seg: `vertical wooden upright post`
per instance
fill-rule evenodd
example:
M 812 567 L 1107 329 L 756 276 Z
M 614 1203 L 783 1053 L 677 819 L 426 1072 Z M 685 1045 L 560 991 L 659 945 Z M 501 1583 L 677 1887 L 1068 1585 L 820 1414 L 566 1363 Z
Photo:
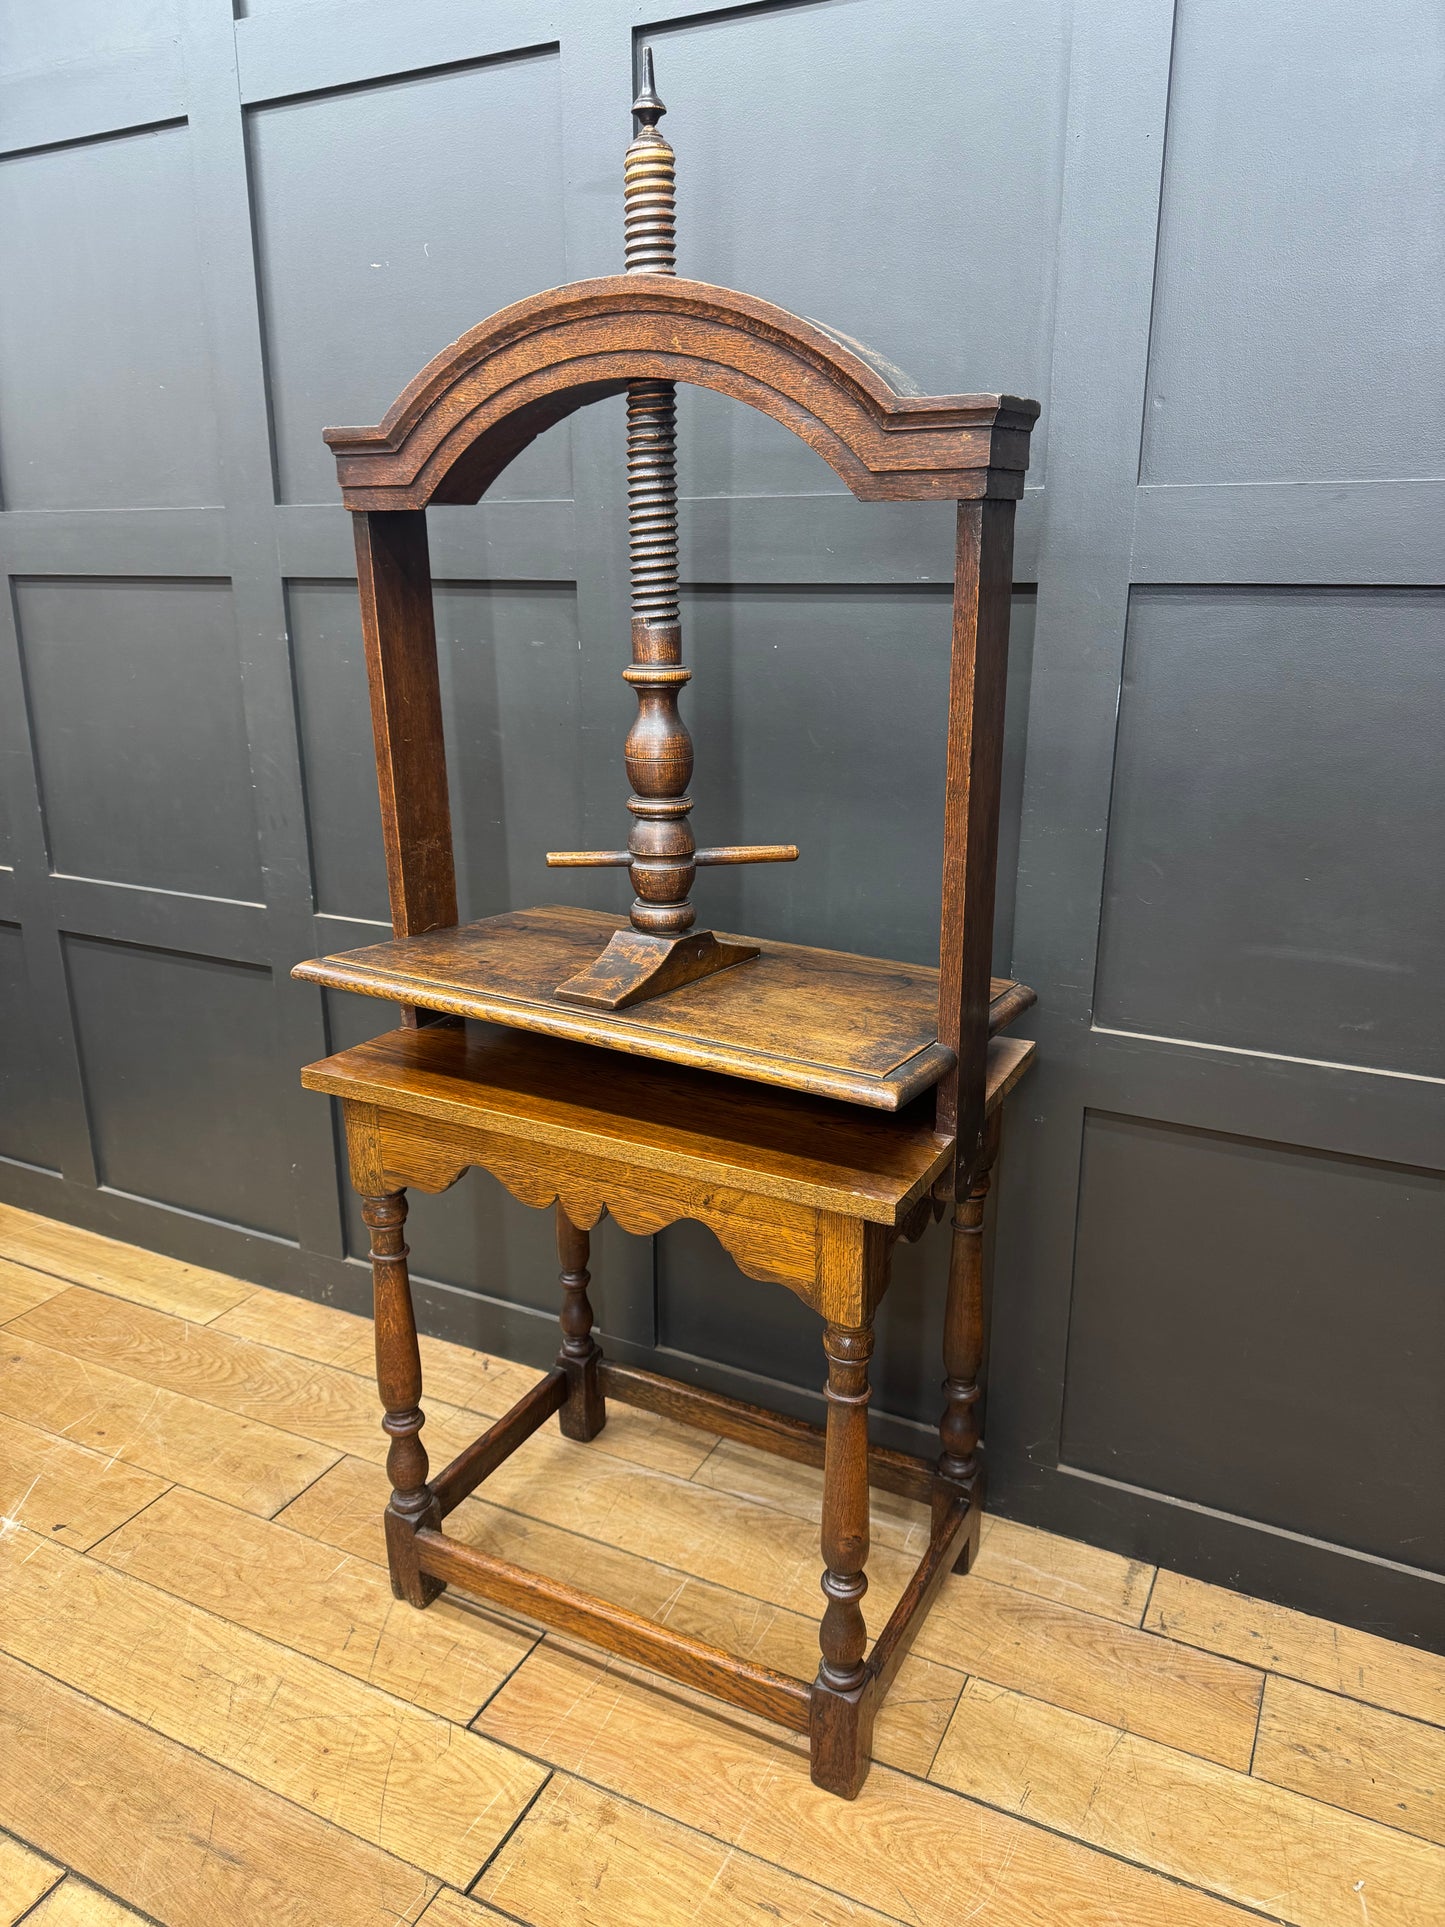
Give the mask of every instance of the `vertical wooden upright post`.
M 937 1129 L 957 1137 L 957 1186 L 962 1193 L 982 1154 L 991 967 L 1012 567 L 1014 501 L 1010 499 L 961 500 L 958 513 L 946 775 L 938 1037 L 957 1054 L 958 1064 L 938 1086 Z
M 361 1197 L 362 1216 L 371 1234 L 377 1381 L 384 1408 L 383 1428 L 390 1440 L 386 1465 L 393 1489 L 385 1514 L 386 1539 L 393 1592 L 416 1607 L 424 1607 L 443 1589 L 441 1581 L 420 1572 L 414 1534 L 422 1526 L 440 1529 L 440 1512 L 428 1485 L 429 1459 L 420 1437 L 425 1418 L 421 1408 L 422 1378 L 404 1235 L 407 1204 L 404 1190 Z
M 978 1551 L 984 1493 L 980 1407 L 984 1341 L 983 1267 L 986 1202 L 999 1143 L 1001 1110 L 995 1109 L 986 1125 L 984 1150 L 978 1167 L 955 1199 L 943 1339 L 944 1408 L 939 1420 L 940 1450 L 932 1497 L 933 1524 L 935 1531 L 959 1497 L 974 1503 L 973 1526 L 953 1570 L 967 1573 Z
M 581 1441 L 593 1439 L 606 1423 L 606 1409 L 599 1376 L 601 1352 L 592 1335 L 593 1313 L 588 1295 L 590 1243 L 590 1233 L 572 1224 L 559 1198 L 555 1207 L 556 1239 L 564 1297 L 560 1317 L 563 1339 L 558 1361 L 567 1376 L 568 1396 L 558 1413 L 559 1427 L 565 1436 Z
M 823 1788 L 851 1799 L 860 1791 L 871 1759 L 873 1700 L 865 1658 L 868 1632 L 861 1603 L 867 1589 L 866 1565 L 870 1544 L 867 1410 L 870 1397 L 868 1367 L 873 1347 L 872 1325 L 852 1330 L 830 1322 L 825 1328 L 824 1347 L 828 1364 L 822 1543 L 825 1566 L 821 1584 L 827 1602 L 820 1630 L 821 1665 L 812 1690 L 810 1741 L 812 1779 Z
M 353 523 L 393 933 L 402 937 L 456 925 L 458 916 L 425 510 L 355 511 Z M 437 1014 L 403 1007 L 407 1024 L 439 1022 Z

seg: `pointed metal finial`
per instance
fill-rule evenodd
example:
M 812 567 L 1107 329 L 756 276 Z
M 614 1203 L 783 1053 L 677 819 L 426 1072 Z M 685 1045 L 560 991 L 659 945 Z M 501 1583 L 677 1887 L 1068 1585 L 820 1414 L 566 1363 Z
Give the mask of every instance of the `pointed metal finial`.
M 667 110 L 656 92 L 652 49 L 650 45 L 643 49 L 643 75 L 641 89 L 633 104 L 632 112 L 643 127 L 654 127 Z
M 656 124 L 667 109 L 656 94 L 652 50 L 648 46 L 643 53 L 643 83 L 632 110 L 638 124 L 624 160 L 625 268 L 630 273 L 675 274 L 675 205 L 673 149 Z

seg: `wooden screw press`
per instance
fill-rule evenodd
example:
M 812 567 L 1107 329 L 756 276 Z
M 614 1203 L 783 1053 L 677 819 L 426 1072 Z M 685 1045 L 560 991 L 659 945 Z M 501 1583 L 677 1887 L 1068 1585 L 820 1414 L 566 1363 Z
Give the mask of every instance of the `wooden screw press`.
M 939 1588 L 975 1554 L 985 1498 L 980 1426 L 983 1213 L 1005 1099 L 1034 1046 L 1000 1034 L 1034 994 L 990 974 L 1013 526 L 1037 404 L 1002 395 L 903 396 L 867 352 L 756 298 L 675 275 L 672 161 L 648 53 L 625 170 L 626 273 L 532 296 L 480 324 L 425 367 L 375 428 L 327 430 L 355 530 L 394 940 L 297 966 L 296 976 L 400 1004 L 402 1027 L 307 1068 L 302 1082 L 342 1101 L 353 1181 L 371 1234 L 378 1375 L 393 1492 L 384 1517 L 393 1589 L 420 1608 L 450 1584 L 808 1734 L 815 1782 L 851 1799 L 867 1777 L 874 1716 Z M 683 721 L 673 406 L 678 381 L 710 387 L 768 413 L 808 441 L 861 501 L 953 499 L 958 504 L 939 969 L 695 929 L 690 891 L 699 866 L 796 858 L 792 845 L 696 848 L 689 821 L 692 744 Z M 458 924 L 425 521 L 427 504 L 475 501 L 529 441 L 583 405 L 627 393 L 635 720 L 625 747 L 633 823 L 626 850 L 552 853 L 552 866 L 626 865 L 635 894 L 628 919 L 554 905 Z M 555 1412 L 566 1437 L 586 1442 L 604 1427 L 611 1397 L 823 1469 L 820 1665 L 811 1682 L 792 1677 L 492 1556 L 444 1531 L 446 1516 Z M 529 1205 L 555 1209 L 563 1302 L 558 1362 L 506 1416 L 435 1474 L 423 1444 L 422 1378 L 403 1233 L 409 1187 L 437 1193 L 479 1166 Z M 588 1234 L 604 1214 L 643 1236 L 687 1217 L 709 1226 L 745 1273 L 793 1290 L 822 1320 L 827 1424 L 818 1427 L 606 1359 L 592 1331 Z M 868 1366 L 893 1248 L 951 1214 L 940 1453 L 930 1461 L 868 1445 Z M 870 1647 L 864 1615 L 871 1483 L 930 1503 L 933 1531 L 918 1570 Z

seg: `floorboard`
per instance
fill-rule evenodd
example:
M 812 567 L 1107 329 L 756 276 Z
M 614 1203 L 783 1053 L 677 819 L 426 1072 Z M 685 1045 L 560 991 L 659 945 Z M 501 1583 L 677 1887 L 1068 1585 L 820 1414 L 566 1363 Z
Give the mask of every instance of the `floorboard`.
M 0 1415 L 79 1444 L 104 1457 L 267 1516 L 276 1512 L 337 1461 L 337 1451 L 223 1410 L 207 1402 L 150 1385 L 123 1372 L 28 1341 L 7 1328 L 0 1332 Z
M 194 1322 L 207 1322 L 251 1297 L 257 1286 L 10 1206 L 0 1204 L 0 1251 L 9 1259 L 70 1282 L 87 1285 Z
M 1246 1775 L 979 1681 L 969 1680 L 933 1768 L 934 1779 L 997 1807 L 1032 1817 L 1054 1829 L 1305 1927 L 1436 1927 L 1445 1917 L 1445 1851 Z
M 0 1833 L 0 1922 L 9 1927 L 33 1908 L 40 1899 L 64 1878 L 64 1870 L 6 1834 Z
M 1283 1678 L 1268 1678 L 1252 1770 L 1257 1777 L 1445 1845 L 1445 1730 Z
M 991 1517 L 974 1573 L 949 1578 L 879 1720 L 875 1772 L 853 1805 L 817 1792 L 796 1737 L 449 1594 L 419 1614 L 391 1596 L 379 1521 L 387 1490 L 367 1320 L 0 1207 L 0 1927 L 257 1927 L 495 1927 L 671 1927 L 671 1922 L 934 1927 L 1219 1927 L 1268 1917 L 1296 1927 L 1438 1927 L 1445 1919 L 1445 1659 Z M 549 1426 L 451 1516 L 457 1536 L 788 1672 L 812 1674 L 819 1616 L 818 1473 L 615 1404 L 597 1441 L 577 1446 Z M 456 1344 L 423 1340 L 428 1444 L 440 1464 L 535 1382 L 536 1371 Z M 923 1507 L 878 1494 L 867 1613 L 876 1628 L 911 1572 L 927 1526 Z
M 44 1854 L 168 1927 L 258 1927 L 258 1923 L 281 1922 L 296 1927 L 393 1927 L 419 1918 L 438 1883 L 397 1857 L 387 1854 L 33 1669 L 0 1655 L 0 1812 L 6 1824 Z
M 166 1491 L 168 1482 L 73 1441 L 0 1417 L 0 1516 L 9 1526 L 24 1526 L 81 1551 L 88 1549 Z
M 468 1885 L 542 1780 L 543 1771 L 517 1754 L 327 1666 L 172 1598 L 86 1557 L 20 1531 L 0 1543 L 0 1621 L 5 1649 L 17 1658 L 348 1831 L 456 1885 Z
M 1177 1642 L 1220 1654 L 1343 1695 L 1445 1726 L 1445 1656 L 1413 1648 L 1178 1574 L 1160 1572 L 1144 1624 Z
M 25 1927 L 144 1927 L 146 1918 L 71 1875 L 52 1891 L 35 1911 L 25 1917 Z

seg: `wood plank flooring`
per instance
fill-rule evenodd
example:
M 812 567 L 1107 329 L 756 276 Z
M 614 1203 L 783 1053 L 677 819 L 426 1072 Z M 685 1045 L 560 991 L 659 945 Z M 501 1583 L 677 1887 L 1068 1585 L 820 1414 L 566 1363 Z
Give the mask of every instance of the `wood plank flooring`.
M 1001 1520 L 989 1520 L 975 1574 L 950 1580 L 880 1719 L 873 1777 L 852 1806 L 814 1790 L 797 1738 L 449 1594 L 420 1614 L 391 1598 L 379 1524 L 386 1488 L 367 1321 L 0 1206 L 0 1927 L 259 1927 L 488 1927 L 671 1927 L 672 1923 L 1033 1927 L 1220 1927 L 1265 1918 L 1303 1927 L 1440 1927 L 1445 1921 L 1445 1660 Z M 772 1665 L 809 1677 L 816 1663 L 819 1474 L 616 1405 L 599 1440 L 574 1446 L 548 1426 L 451 1518 L 459 1536 Z M 436 1463 L 469 1441 L 535 1380 L 530 1368 L 426 1339 L 428 1439 Z M 879 1626 L 916 1561 L 928 1529 L 923 1508 L 878 1494 L 868 1611 Z

